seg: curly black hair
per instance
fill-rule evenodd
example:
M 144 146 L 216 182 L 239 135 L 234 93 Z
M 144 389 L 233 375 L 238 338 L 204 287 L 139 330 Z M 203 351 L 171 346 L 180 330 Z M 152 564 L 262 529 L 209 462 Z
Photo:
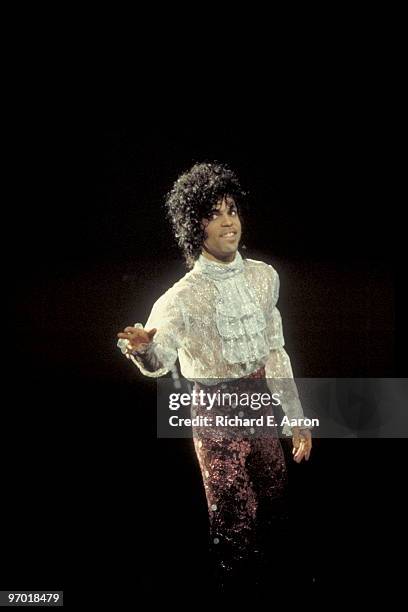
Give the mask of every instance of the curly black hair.
M 179 177 L 166 197 L 167 214 L 169 218 L 178 244 L 182 251 L 188 268 L 192 268 L 202 249 L 202 245 L 205 238 L 205 231 L 200 221 L 204 218 L 209 218 L 211 211 L 220 199 L 226 196 L 232 197 L 236 204 L 239 214 L 246 194 L 243 190 L 237 176 L 227 165 L 216 162 L 202 162 L 194 165 L 191 169 L 179 176 Z

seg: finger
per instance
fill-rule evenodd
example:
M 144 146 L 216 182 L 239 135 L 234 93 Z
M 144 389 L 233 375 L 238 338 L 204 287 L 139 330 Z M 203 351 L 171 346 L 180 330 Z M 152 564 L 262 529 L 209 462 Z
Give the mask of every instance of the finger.
M 129 326 L 125 328 L 124 331 L 129 333 L 133 333 L 137 330 L 135 329 L 139 329 L 140 328 L 131 327 L 133 326 Z
M 157 328 L 154 328 L 149 331 L 147 331 L 148 336 L 151 338 L 153 338 L 153 337 L 157 331 Z
M 125 339 L 129 339 L 129 334 L 127 333 L 119 333 L 118 332 L 117 337 Z
M 303 454 L 305 457 L 307 453 L 309 449 L 309 447 L 307 441 L 305 441 L 301 448 Z
M 303 455 L 304 456 L 301 458 L 306 458 L 307 454 L 308 456 L 309 450 L 307 446 L 306 446 L 302 449 Z
M 300 445 L 295 455 L 298 455 L 304 452 L 305 452 L 304 446 L 302 445 Z
M 294 455 L 294 459 L 297 460 L 299 458 L 300 450 L 301 449 L 297 449 L 297 451 Z
M 295 454 L 294 459 L 298 462 L 300 462 L 303 458 L 305 455 L 305 450 L 303 446 L 302 446 L 297 450 L 299 451 Z
M 304 456 L 304 453 L 303 452 L 301 453 L 300 454 L 295 456 L 294 459 L 297 463 L 299 463 L 303 460 Z

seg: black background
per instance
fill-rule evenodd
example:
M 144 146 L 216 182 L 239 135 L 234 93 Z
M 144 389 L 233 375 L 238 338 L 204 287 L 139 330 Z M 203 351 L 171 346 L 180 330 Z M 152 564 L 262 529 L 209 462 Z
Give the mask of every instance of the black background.
M 182 109 L 171 110 L 164 90 L 153 105 L 135 107 L 133 118 L 111 128 L 98 104 L 65 103 L 60 112 L 32 106 L 16 127 L 13 150 L 18 160 L 12 198 L 3 218 L 7 243 L 3 259 L 6 302 L 10 304 L 6 327 L 5 389 L 9 394 L 3 408 L 1 460 L 3 479 L 1 588 L 65 588 L 67 601 L 75 601 L 76 593 L 87 585 L 106 589 L 105 599 L 114 600 L 119 588 L 124 601 L 129 591 L 155 590 L 182 600 L 185 586 L 178 590 L 181 579 L 195 585 L 205 566 L 207 517 L 200 476 L 190 441 L 155 440 L 155 382 L 145 378 L 122 357 L 116 346 L 116 332 L 126 325 L 146 321 L 153 301 L 186 271 L 163 214 L 163 197 L 179 173 L 202 159 L 225 161 L 235 168 L 251 195 L 244 233 L 249 255 L 273 263 L 281 275 L 281 309 L 287 346 L 296 376 L 404 377 L 401 290 L 404 284 L 403 257 L 405 235 L 397 177 L 401 167 L 391 119 L 385 111 L 380 122 L 368 99 L 340 95 L 334 89 L 317 99 L 275 104 L 272 94 L 238 106 L 219 92 L 209 103 L 197 106 L 197 92 L 188 92 Z M 316 591 L 328 585 L 347 592 L 353 584 L 363 591 L 374 584 L 394 588 L 396 580 L 396 549 L 401 541 L 404 508 L 402 487 L 405 440 L 355 440 L 317 440 L 311 463 L 290 467 L 296 534 L 295 543 L 279 542 L 279 563 L 289 577 Z

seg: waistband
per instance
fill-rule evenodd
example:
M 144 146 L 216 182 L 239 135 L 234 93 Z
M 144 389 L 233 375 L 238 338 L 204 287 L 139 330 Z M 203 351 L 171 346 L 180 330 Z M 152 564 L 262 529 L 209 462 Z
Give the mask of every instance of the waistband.
M 265 370 L 265 366 L 263 366 L 251 374 L 244 377 L 229 379 L 231 380 L 220 380 L 220 382 L 215 385 L 206 385 L 198 380 L 194 384 L 199 387 L 202 388 L 202 387 L 214 390 L 218 387 L 222 387 L 235 386 L 247 381 L 266 379 Z
M 257 370 L 249 375 L 245 377 L 243 377 L 243 380 L 252 379 L 260 379 L 265 378 L 265 366 L 263 366 Z

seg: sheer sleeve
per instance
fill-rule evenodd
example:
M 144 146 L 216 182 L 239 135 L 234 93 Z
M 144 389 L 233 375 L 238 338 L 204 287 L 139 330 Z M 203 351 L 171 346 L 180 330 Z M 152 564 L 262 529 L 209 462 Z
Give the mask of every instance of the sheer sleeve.
M 269 297 L 266 315 L 268 340 L 270 349 L 277 349 L 283 347 L 285 343 L 283 334 L 281 314 L 276 305 L 279 297 L 280 281 L 278 273 L 272 266 L 268 265 L 269 280 L 268 289 Z
M 152 342 L 143 346 L 142 350 L 133 352 L 130 358 L 143 374 L 149 377 L 158 377 L 167 373 L 174 365 L 178 356 L 178 349 L 182 344 L 184 328 L 184 319 L 182 306 L 177 299 L 177 297 L 167 292 L 157 300 L 154 305 L 145 326 L 146 331 L 156 327 L 157 330 Z
M 269 306 L 268 327 L 270 350 L 269 355 L 265 364 L 265 373 L 268 387 L 272 393 L 278 393 L 281 400 L 281 405 L 287 419 L 304 419 L 304 415 L 293 374 L 290 358 L 284 347 L 284 340 L 281 315 L 276 305 L 279 297 L 280 280 L 277 271 L 271 266 L 269 266 L 272 275 L 271 298 Z M 283 428 L 283 433 L 287 436 L 292 436 L 292 431 L 289 425 L 285 424 Z
M 282 408 L 285 415 L 289 420 L 294 419 L 305 419 L 297 388 L 293 375 L 290 359 L 284 347 L 272 350 L 265 365 L 265 373 L 268 387 L 272 393 L 278 393 L 280 398 Z M 283 434 L 291 437 L 292 433 L 291 427 L 286 423 L 283 428 Z

